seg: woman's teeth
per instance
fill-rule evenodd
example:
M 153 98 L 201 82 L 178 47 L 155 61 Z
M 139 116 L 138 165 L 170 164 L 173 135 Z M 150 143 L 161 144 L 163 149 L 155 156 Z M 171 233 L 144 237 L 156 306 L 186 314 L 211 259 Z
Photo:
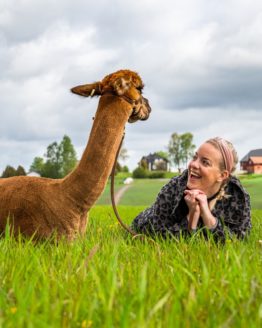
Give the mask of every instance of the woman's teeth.
M 201 177 L 201 176 L 193 172 L 191 172 L 191 176 L 192 178 L 196 178 L 200 179 Z

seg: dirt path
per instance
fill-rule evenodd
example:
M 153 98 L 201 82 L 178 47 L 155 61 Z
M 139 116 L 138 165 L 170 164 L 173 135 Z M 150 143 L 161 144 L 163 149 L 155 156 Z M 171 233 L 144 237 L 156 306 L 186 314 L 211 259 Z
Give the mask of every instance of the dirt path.
M 121 198 L 126 191 L 130 186 L 131 185 L 126 185 L 124 186 L 117 191 L 115 195 L 115 201 L 116 205 L 118 204 Z

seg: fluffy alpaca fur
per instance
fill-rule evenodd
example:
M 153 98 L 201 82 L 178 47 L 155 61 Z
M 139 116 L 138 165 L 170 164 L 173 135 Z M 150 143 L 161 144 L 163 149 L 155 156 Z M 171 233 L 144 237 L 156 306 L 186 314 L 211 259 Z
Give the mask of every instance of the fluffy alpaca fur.
M 78 166 L 66 178 L 57 180 L 53 179 L 29 177 L 17 177 L 0 179 L 0 233 L 4 232 L 8 220 L 14 235 L 21 233 L 26 236 L 33 236 L 38 239 L 49 237 L 55 233 L 59 239 L 62 235 L 70 240 L 74 239 L 78 234 L 82 234 L 86 231 L 87 217 L 89 211 L 103 191 L 113 166 L 115 156 L 121 140 L 126 122 L 133 122 L 147 119 L 151 110 L 147 100 L 142 96 L 143 82 L 137 73 L 127 70 L 121 70 L 107 76 L 100 82 L 74 87 L 71 92 L 87 97 L 96 95 L 101 96 L 88 142 Z

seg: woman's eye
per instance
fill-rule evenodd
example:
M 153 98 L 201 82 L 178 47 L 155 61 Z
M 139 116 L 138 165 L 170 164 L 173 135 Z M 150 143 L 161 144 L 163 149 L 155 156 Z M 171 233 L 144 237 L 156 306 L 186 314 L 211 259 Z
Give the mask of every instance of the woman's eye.
M 209 166 L 209 161 L 205 160 L 202 161 L 203 165 L 208 166 Z

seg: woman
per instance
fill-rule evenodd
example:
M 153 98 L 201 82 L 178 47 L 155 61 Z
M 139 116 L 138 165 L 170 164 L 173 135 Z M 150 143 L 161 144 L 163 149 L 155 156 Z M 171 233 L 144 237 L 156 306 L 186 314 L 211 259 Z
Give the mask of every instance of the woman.
M 149 208 L 145 210 L 136 217 L 132 223 L 132 227 L 137 233 L 155 234 L 159 234 L 164 237 L 170 234 L 177 237 L 181 234 L 186 235 L 191 234 L 201 229 L 206 236 L 210 233 L 214 235 L 215 240 L 224 241 L 227 234 L 231 235 L 235 235 L 239 238 L 245 237 L 251 228 L 250 207 L 250 198 L 238 179 L 232 175 L 236 167 L 238 160 L 236 152 L 232 144 L 224 139 L 218 137 L 210 139 L 200 146 L 187 168 L 181 175 L 170 180 L 170 182 L 163 187 L 158 196 L 155 203 Z

